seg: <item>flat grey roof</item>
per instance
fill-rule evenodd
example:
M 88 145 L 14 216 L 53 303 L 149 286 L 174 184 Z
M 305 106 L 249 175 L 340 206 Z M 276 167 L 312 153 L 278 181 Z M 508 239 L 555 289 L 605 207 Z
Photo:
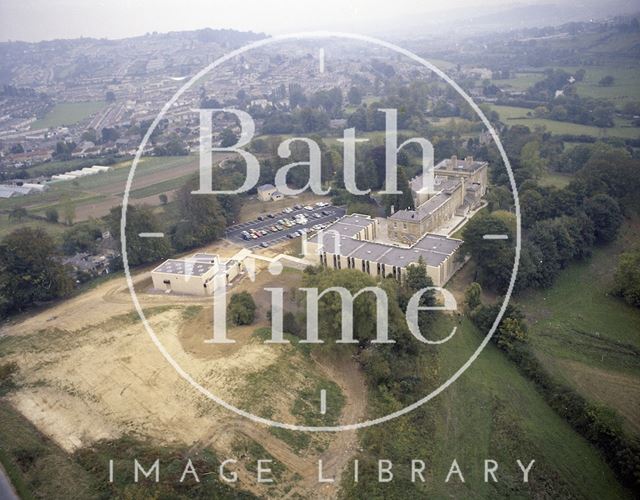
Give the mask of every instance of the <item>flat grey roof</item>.
M 205 253 L 197 253 L 190 257 L 191 260 L 206 262 L 211 262 L 215 261 L 218 257 L 218 255 L 217 254 Z
M 159 266 L 152 272 L 158 272 L 177 275 L 201 276 L 215 266 L 215 263 L 201 262 L 193 260 L 185 260 L 169 259 Z
M 357 218 L 357 223 L 349 223 L 353 215 L 344 217 L 328 227 L 324 233 L 323 244 L 325 252 L 333 254 L 338 253 L 343 256 L 356 258 L 373 262 L 379 262 L 386 265 L 404 267 L 411 263 L 417 262 L 421 256 L 427 266 L 437 267 L 457 250 L 462 243 L 462 241 L 428 233 L 409 248 L 376 242 L 357 240 L 353 236 L 357 231 L 353 232 L 354 226 L 360 229 L 374 223 L 373 219 L 361 217 Z M 332 233 L 328 233 L 329 230 L 334 230 L 340 233 L 339 249 L 335 248 L 338 238 Z M 317 233 L 308 240 L 311 242 L 319 242 Z M 344 229 L 347 233 L 341 233 Z
M 479 161 L 472 161 L 468 163 L 463 159 L 457 159 L 455 166 L 452 162 L 452 159 L 448 158 L 450 159 L 445 159 L 438 163 L 435 167 L 436 170 L 449 171 L 460 171 L 468 173 L 472 173 L 476 171 L 482 167 L 482 166 L 487 165 L 487 162 Z

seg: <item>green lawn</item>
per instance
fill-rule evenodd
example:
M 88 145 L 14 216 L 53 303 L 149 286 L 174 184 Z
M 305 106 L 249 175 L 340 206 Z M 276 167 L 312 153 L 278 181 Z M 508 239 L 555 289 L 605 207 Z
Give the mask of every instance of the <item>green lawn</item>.
M 0 214 L 0 240 L 8 234 L 19 228 L 28 227 L 33 229 L 38 228 L 44 229 L 49 234 L 54 237 L 56 237 L 62 234 L 66 228 L 61 224 L 55 224 L 49 223 L 43 220 L 38 220 L 27 218 L 19 222 L 17 221 L 9 221 L 8 214 Z
M 45 128 L 61 126 L 74 124 L 88 117 L 106 106 L 105 101 L 90 101 L 86 102 L 68 102 L 55 104 L 53 108 L 47 115 L 31 124 L 31 129 L 34 130 Z
M 544 78 L 544 73 L 540 72 L 522 72 L 520 73 L 515 73 L 514 77 L 507 79 L 493 79 L 492 83 L 501 88 L 516 91 L 525 91 L 536 83 Z
M 503 122 L 508 125 L 513 125 L 518 124 L 527 126 L 531 128 L 538 127 L 544 127 L 550 132 L 555 134 L 587 135 L 599 138 L 610 137 L 618 137 L 626 139 L 636 139 L 640 137 L 640 128 L 629 126 L 629 121 L 615 118 L 616 126 L 611 128 L 600 128 L 592 126 L 563 122 L 547 119 L 533 117 L 533 110 L 519 107 L 496 105 L 490 105 L 491 110 L 496 111 Z
M 569 174 L 565 174 L 557 172 L 550 172 L 545 173 L 539 181 L 539 184 L 543 186 L 552 186 L 561 189 L 568 185 L 572 181 L 573 176 Z
M 63 199 L 68 196 L 75 206 L 78 221 L 82 219 L 83 208 L 110 197 L 122 197 L 132 161 L 128 160 L 111 166 L 114 168 L 108 172 L 72 180 L 56 182 L 50 185 L 50 189 L 43 193 L 0 200 L 0 211 L 7 211 L 16 206 L 25 207 L 32 214 L 43 215 L 48 208 L 55 208 L 62 214 Z M 131 188 L 131 196 L 133 200 L 165 192 L 178 187 L 186 181 L 191 172 L 196 173 L 196 159 L 192 156 L 179 156 L 177 157 L 144 157 L 138 165 Z M 175 170 L 175 176 L 167 177 L 167 170 Z M 76 163 L 70 160 L 68 169 L 72 171 Z M 157 183 L 152 181 L 161 173 L 163 178 L 158 177 Z M 101 214 L 91 214 L 96 216 Z
M 576 84 L 579 96 L 609 99 L 619 107 L 626 102 L 632 100 L 640 100 L 640 87 L 637 82 L 640 78 L 640 68 L 628 68 L 617 66 L 586 66 L 582 67 L 561 67 L 555 69 L 561 69 L 571 74 L 581 68 L 586 71 L 584 80 Z M 539 72 L 520 72 L 515 74 L 513 78 L 492 80 L 493 83 L 501 88 L 516 91 L 524 91 L 545 77 L 543 70 Z M 601 86 L 597 83 L 607 75 L 613 76 L 615 80 L 613 85 L 606 87 Z
M 584 67 L 585 71 L 585 79 L 577 84 L 578 95 L 591 97 L 608 99 L 615 103 L 619 108 L 625 101 L 636 101 L 640 100 L 640 85 L 637 84 L 640 77 L 640 68 L 608 67 Z M 614 77 L 614 84 L 608 87 L 598 86 L 598 82 L 608 74 Z M 569 72 L 573 72 L 579 68 L 574 67 L 561 68 Z
M 637 222 L 627 225 L 618 241 L 606 247 L 596 249 L 591 259 L 584 262 L 573 264 L 561 273 L 553 287 L 547 290 L 529 292 L 516 300 L 523 307 L 530 323 L 530 342 L 535 352 L 548 370 L 590 400 L 613 408 L 622 418 L 627 430 L 640 435 L 640 425 L 636 416 L 640 410 L 640 310 L 633 308 L 609 293 L 613 284 L 612 275 L 617 264 L 619 254 L 625 249 L 640 244 Z
M 435 440 L 434 475 L 435 481 L 429 492 L 431 498 L 544 498 L 565 498 L 570 495 L 580 498 L 623 498 L 631 496 L 621 488 L 612 472 L 595 449 L 548 406 L 533 384 L 521 375 L 514 364 L 491 343 L 463 376 L 436 399 L 436 433 L 428 438 Z M 439 347 L 439 375 L 444 379 L 457 370 L 479 343 L 480 335 L 470 322 L 463 320 L 455 337 L 445 345 Z M 484 484 L 483 479 L 483 461 L 486 457 L 494 459 L 500 463 L 499 484 Z M 450 466 L 453 457 L 457 458 L 465 474 L 466 483 L 445 484 L 442 478 Z M 530 485 L 522 485 L 516 459 L 526 462 L 535 459 Z M 444 331 L 450 331 L 454 321 L 445 320 Z

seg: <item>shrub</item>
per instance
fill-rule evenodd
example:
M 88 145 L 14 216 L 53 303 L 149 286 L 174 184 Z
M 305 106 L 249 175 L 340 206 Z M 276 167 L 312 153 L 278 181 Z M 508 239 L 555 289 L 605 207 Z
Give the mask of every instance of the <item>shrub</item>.
M 231 295 L 230 301 L 228 307 L 228 316 L 233 325 L 250 325 L 255 319 L 256 305 L 251 295 L 245 291 L 246 292 L 235 293 Z

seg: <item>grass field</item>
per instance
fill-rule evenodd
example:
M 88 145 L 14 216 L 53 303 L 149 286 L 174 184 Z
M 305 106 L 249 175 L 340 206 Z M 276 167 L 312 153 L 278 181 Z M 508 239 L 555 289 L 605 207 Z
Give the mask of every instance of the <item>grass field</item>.
M 539 181 L 539 184 L 543 186 L 552 186 L 561 189 L 568 185 L 572 181 L 573 175 L 556 172 L 546 172 Z
M 38 228 L 44 229 L 46 232 L 55 237 L 62 234 L 66 228 L 63 224 L 56 224 L 47 222 L 43 220 L 39 220 L 27 218 L 20 221 L 9 221 L 8 214 L 0 214 L 0 239 L 19 228 L 28 227 L 33 229 Z
M 618 241 L 610 246 L 596 249 L 591 259 L 585 262 L 574 264 L 562 272 L 553 287 L 548 290 L 530 292 L 516 300 L 523 307 L 531 325 L 530 342 L 538 356 L 549 371 L 593 402 L 600 403 L 612 408 L 622 417 L 626 429 L 640 436 L 640 424 L 637 417 L 640 411 L 640 312 L 609 293 L 613 283 L 612 275 L 617 264 L 619 252 L 640 244 L 638 228 L 639 222 L 626 225 Z
M 531 128 L 538 127 L 544 127 L 550 132 L 555 134 L 587 135 L 599 138 L 610 137 L 618 137 L 626 139 L 636 139 L 640 137 L 640 128 L 630 126 L 628 120 L 617 118 L 614 120 L 617 126 L 610 128 L 600 128 L 592 126 L 563 122 L 547 119 L 528 116 L 529 112 L 532 116 L 532 110 L 527 108 L 514 107 L 510 106 L 490 105 L 491 110 L 496 111 L 503 122 L 508 125 L 513 125 L 518 124 L 527 126 Z
M 16 206 L 25 207 L 31 214 L 42 215 L 50 208 L 56 208 L 61 214 L 64 201 L 68 196 L 75 208 L 77 222 L 93 217 L 100 217 L 107 214 L 111 207 L 121 204 L 131 165 L 130 160 L 113 165 L 111 171 L 78 179 L 53 183 L 45 193 L 0 200 L 0 211 L 7 211 Z M 153 205 L 160 204 L 157 194 L 169 193 L 181 186 L 197 169 L 197 158 L 190 156 L 178 157 L 144 157 L 138 165 L 131 187 L 130 194 L 132 203 L 142 202 Z M 73 169 L 74 162 L 70 162 L 69 170 Z
M 493 498 L 502 497 L 525 498 L 564 498 L 571 496 L 582 498 L 624 498 L 629 496 L 618 484 L 612 472 L 595 450 L 549 407 L 535 388 L 499 350 L 490 343 L 471 367 L 435 401 L 437 410 L 436 421 L 434 469 L 438 475 L 430 492 L 432 498 Z M 443 380 L 456 370 L 479 344 L 480 334 L 467 319 L 457 324 L 459 331 L 453 339 L 439 348 L 439 369 Z M 483 483 L 483 461 L 487 456 L 500 462 L 499 484 Z M 457 457 L 465 474 L 466 484 L 455 482 L 445 484 L 440 475 L 445 475 L 453 457 Z M 519 470 L 516 464 L 517 458 L 526 463 L 535 458 L 530 485 L 522 485 Z M 444 330 L 449 331 L 454 323 L 449 319 L 444 322 Z
M 504 79 L 493 79 L 491 82 L 502 89 L 507 89 L 515 91 L 524 91 L 533 85 L 538 81 L 544 79 L 544 73 L 540 72 L 523 72 L 515 74 L 514 78 Z
M 640 100 L 640 87 L 637 82 L 640 78 L 640 68 L 628 68 L 617 66 L 586 66 L 581 68 L 586 71 L 584 80 L 576 84 L 579 96 L 609 99 L 619 107 L 626 102 Z M 514 77 L 509 79 L 496 79 L 492 82 L 501 88 L 517 91 L 525 91 L 538 81 L 544 79 L 544 69 L 539 72 L 517 72 Z M 613 85 L 606 87 L 601 86 L 597 83 L 607 75 L 613 76 L 615 80 Z M 575 72 L 582 67 L 558 67 L 571 74 Z
M 640 100 L 640 87 L 637 82 L 640 78 L 640 68 L 610 67 L 585 67 L 585 77 L 583 81 L 576 84 L 579 95 L 607 99 L 613 102 L 619 107 L 624 103 L 628 101 L 635 101 Z M 606 87 L 598 85 L 598 82 L 607 75 L 611 75 L 615 79 L 613 85 Z M 579 68 L 572 67 L 561 68 L 568 72 L 573 72 Z
M 55 104 L 52 110 L 47 115 L 31 124 L 31 129 L 33 130 L 74 124 L 88 117 L 106 106 L 105 101 L 90 101 L 86 102 L 68 102 Z

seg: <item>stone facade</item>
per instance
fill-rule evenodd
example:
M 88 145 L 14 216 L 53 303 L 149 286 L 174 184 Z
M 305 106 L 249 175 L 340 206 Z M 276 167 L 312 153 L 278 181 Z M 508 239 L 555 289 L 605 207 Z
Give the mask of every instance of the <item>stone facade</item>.
M 471 209 L 478 205 L 486 192 L 488 178 L 487 163 L 475 161 L 470 156 L 461 161 L 454 156 L 450 159 L 444 160 L 435 166 L 435 178 L 432 192 L 423 187 L 423 177 L 419 176 L 411 180 L 410 185 L 416 208 L 411 210 L 400 210 L 390 215 L 388 219 L 388 236 L 394 240 L 406 244 L 413 244 L 423 235 L 444 225 L 456 215 L 464 215 Z

